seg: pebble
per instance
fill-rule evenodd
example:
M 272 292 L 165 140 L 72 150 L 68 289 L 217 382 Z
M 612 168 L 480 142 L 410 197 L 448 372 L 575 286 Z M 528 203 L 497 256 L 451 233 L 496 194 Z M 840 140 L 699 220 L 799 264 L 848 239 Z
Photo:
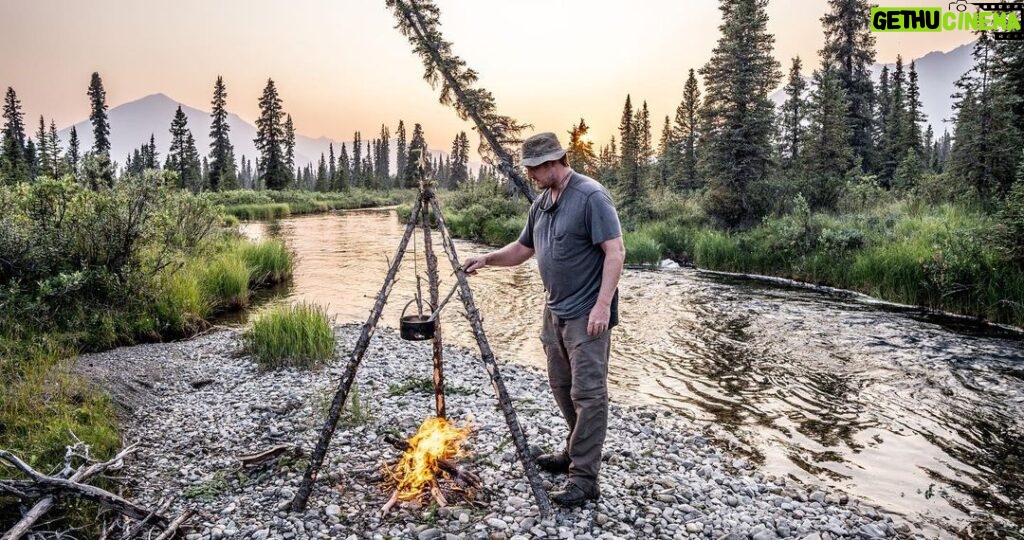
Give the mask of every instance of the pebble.
M 398 458 L 398 452 L 382 441 L 382 433 L 397 430 L 407 437 L 433 412 L 433 396 L 415 391 L 393 394 L 388 388 L 412 377 L 429 377 L 431 342 L 403 342 L 394 330 L 380 327 L 370 342 L 355 381 L 369 414 L 367 424 L 339 424 L 306 513 L 293 514 L 290 507 L 308 462 L 287 458 L 253 471 L 238 472 L 236 456 L 262 451 L 279 444 L 292 444 L 309 452 L 322 427 L 323 410 L 345 369 L 347 352 L 322 370 L 260 371 L 241 350 L 239 329 L 218 330 L 187 341 L 133 346 L 85 356 L 94 365 L 106 365 L 112 376 L 149 381 L 147 405 L 126 416 L 123 434 L 141 445 L 124 476 L 136 480 L 133 502 L 153 507 L 173 489 L 205 488 L 202 499 L 179 495 L 169 514 L 191 507 L 212 521 L 197 526 L 186 540 L 336 538 L 373 540 L 389 538 L 502 540 L 544 537 L 576 540 L 703 537 L 725 540 L 768 540 L 777 536 L 813 540 L 851 535 L 868 538 L 905 536 L 912 530 L 906 523 L 850 500 L 846 494 L 826 495 L 826 489 L 763 474 L 745 458 L 731 455 L 717 444 L 734 436 L 712 425 L 702 425 L 654 406 L 611 404 L 601 481 L 602 498 L 579 509 L 556 509 L 552 518 L 541 518 L 477 353 L 449 347 L 445 351 L 446 383 L 468 391 L 448 394 L 448 417 L 458 425 L 473 425 L 461 465 L 480 476 L 485 487 L 476 501 L 449 500 L 449 506 L 441 509 L 416 502 L 399 503 L 384 517 L 379 511 L 389 495 L 381 490 L 381 464 Z M 500 369 L 528 440 L 540 452 L 550 452 L 564 445 L 564 427 L 542 371 L 505 361 Z M 337 327 L 337 351 L 351 351 L 361 329 L 357 325 Z M 563 480 L 542 472 L 542 481 L 549 489 Z M 190 382 L 208 379 L 215 382 L 196 390 Z M 213 483 L 211 478 L 228 478 L 226 486 Z

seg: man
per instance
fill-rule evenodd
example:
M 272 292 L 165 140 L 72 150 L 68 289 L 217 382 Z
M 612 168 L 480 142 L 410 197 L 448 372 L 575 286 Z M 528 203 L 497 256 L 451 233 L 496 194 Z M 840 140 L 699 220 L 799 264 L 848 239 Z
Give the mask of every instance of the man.
M 520 264 L 536 254 L 540 273 L 547 293 L 541 336 L 546 355 L 549 381 L 554 397 L 570 429 L 562 452 L 538 456 L 539 467 L 552 472 L 569 474 L 565 487 L 552 493 L 552 500 L 564 506 L 578 506 L 599 497 L 598 475 L 608 416 L 607 374 L 610 345 L 610 329 L 617 324 L 617 284 L 621 274 L 625 253 L 618 216 L 607 190 L 596 181 L 572 170 L 554 133 L 539 133 L 523 142 L 521 166 L 525 166 L 529 176 L 544 191 L 531 207 L 527 223 L 518 240 L 494 252 L 464 260 L 466 273 L 473 274 L 486 266 L 512 266 Z

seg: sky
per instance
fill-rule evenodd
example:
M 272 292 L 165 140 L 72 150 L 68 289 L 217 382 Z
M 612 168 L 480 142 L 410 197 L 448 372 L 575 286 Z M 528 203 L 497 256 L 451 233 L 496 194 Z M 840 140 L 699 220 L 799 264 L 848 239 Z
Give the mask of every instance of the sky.
M 375 137 L 385 123 L 393 132 L 399 120 L 422 123 L 431 148 L 449 148 L 456 133 L 472 128 L 437 100 L 438 94 L 422 78 L 423 64 L 397 30 L 383 0 L 91 0 L 4 0 L 0 9 L 0 88 L 13 87 L 21 101 L 27 124 L 34 129 L 41 114 L 62 128 L 88 117 L 86 91 L 92 71 L 102 75 L 109 107 L 161 92 L 185 104 L 209 111 L 215 77 L 223 75 L 228 91 L 228 109 L 252 123 L 258 115 L 257 100 L 268 78 L 273 78 L 299 133 L 348 141 L 358 129 L 365 139 Z M 711 56 L 722 23 L 716 0 L 645 0 L 609 2 L 604 0 L 438 0 L 443 32 L 456 51 L 480 76 L 480 85 L 493 92 L 499 112 L 535 126 L 532 131 L 555 131 L 565 142 L 567 131 L 582 117 L 591 128 L 592 139 L 602 146 L 616 132 L 626 94 L 637 104 L 648 102 L 656 141 L 666 114 L 674 115 L 689 68 L 699 69 Z M 801 56 L 806 74 L 818 66 L 817 52 L 824 42 L 820 19 L 827 9 L 827 0 L 774 0 L 769 3 L 769 29 L 776 37 L 774 53 L 786 73 L 792 56 Z M 933 51 L 948 51 L 973 39 L 968 32 L 877 34 L 877 62 L 894 62 L 897 53 L 912 59 Z M 880 5 L 935 6 L 940 4 L 923 0 L 893 0 Z

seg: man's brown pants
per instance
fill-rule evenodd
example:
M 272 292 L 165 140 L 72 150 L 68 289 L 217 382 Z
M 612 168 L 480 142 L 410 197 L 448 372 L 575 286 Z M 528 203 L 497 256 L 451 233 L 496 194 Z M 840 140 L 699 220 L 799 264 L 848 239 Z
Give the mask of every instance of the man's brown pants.
M 560 319 L 545 307 L 541 335 L 541 339 L 546 353 L 549 382 L 555 399 L 569 428 L 566 447 L 563 451 L 570 459 L 569 480 L 588 492 L 596 488 L 601 460 L 601 453 L 606 434 L 608 419 L 607 373 L 610 348 L 610 330 L 595 336 L 587 336 L 588 316 L 567 320 Z

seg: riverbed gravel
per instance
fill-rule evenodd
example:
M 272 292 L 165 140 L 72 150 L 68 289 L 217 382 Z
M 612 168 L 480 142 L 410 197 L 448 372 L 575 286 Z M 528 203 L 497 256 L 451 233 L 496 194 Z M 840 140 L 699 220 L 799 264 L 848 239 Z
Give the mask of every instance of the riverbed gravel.
M 916 532 L 900 519 L 834 491 L 760 473 L 754 464 L 728 449 L 729 434 L 712 424 L 698 424 L 663 407 L 612 402 L 602 471 L 600 500 L 575 509 L 556 508 L 553 518 L 541 519 L 477 352 L 445 347 L 448 417 L 458 425 L 473 426 L 461 464 L 481 477 L 483 484 L 478 500 L 454 502 L 446 508 L 412 502 L 401 503 L 385 515 L 379 511 L 390 495 L 382 489 L 382 465 L 397 458 L 399 452 L 384 440 L 387 433 L 411 436 L 422 421 L 433 413 L 433 397 L 413 383 L 431 377 L 431 342 L 404 342 L 393 329 L 377 330 L 356 378 L 360 404 L 358 415 L 348 411 L 335 434 L 324 467 L 305 514 L 288 511 L 307 462 L 302 456 L 287 456 L 258 469 L 243 469 L 236 458 L 287 443 L 308 453 L 317 439 L 328 404 L 361 329 L 355 324 L 336 327 L 336 360 L 320 370 L 261 371 L 242 350 L 238 329 L 224 329 L 182 342 L 125 347 L 79 358 L 80 371 L 109 387 L 124 410 L 124 440 L 140 445 L 125 474 L 131 499 L 151 507 L 165 498 L 174 498 L 170 514 L 192 507 L 200 513 L 186 532 L 186 540 L 329 538 L 501 539 L 704 538 L 737 540 L 911 537 Z M 541 371 L 502 361 L 500 368 L 533 451 L 557 449 L 564 440 L 565 428 Z M 542 473 L 547 488 L 556 488 L 562 479 Z

